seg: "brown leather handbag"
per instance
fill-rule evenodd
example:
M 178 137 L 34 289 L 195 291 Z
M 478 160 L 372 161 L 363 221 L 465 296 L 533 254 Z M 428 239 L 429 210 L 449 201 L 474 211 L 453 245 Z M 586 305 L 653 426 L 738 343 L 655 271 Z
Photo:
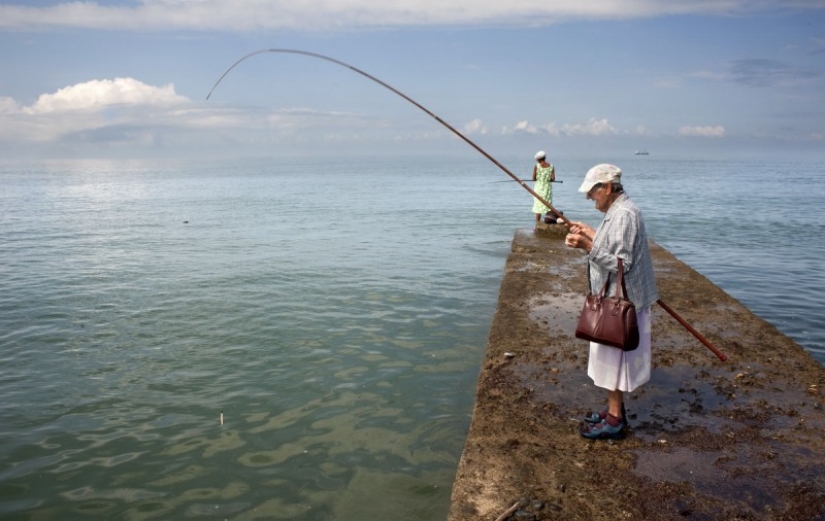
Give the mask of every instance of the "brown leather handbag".
M 639 343 L 639 334 L 635 307 L 633 303 L 626 299 L 627 292 L 624 281 L 623 270 L 623 260 L 618 258 L 618 267 L 617 296 L 607 298 L 606 294 L 610 279 L 609 275 L 604 285 L 598 295 L 591 294 L 588 284 L 588 293 L 586 297 L 575 333 L 575 337 L 611 346 L 627 351 L 635 350 Z M 588 280 L 589 278 L 589 264 L 588 266 Z

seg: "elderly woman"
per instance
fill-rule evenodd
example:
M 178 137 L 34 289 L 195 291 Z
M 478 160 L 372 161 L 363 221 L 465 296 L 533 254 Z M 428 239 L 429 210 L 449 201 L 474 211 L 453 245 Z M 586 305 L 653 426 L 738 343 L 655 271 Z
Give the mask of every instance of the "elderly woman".
M 538 151 L 534 157 L 537 163 L 534 167 L 531 180 L 535 181 L 534 191 L 545 200 L 552 204 L 552 184 L 555 180 L 555 173 L 554 166 L 546 161 L 546 153 L 543 151 Z M 536 223 L 540 222 L 542 214 L 551 210 L 537 198 L 534 197 L 534 201 L 532 210 L 535 214 Z
M 622 171 L 614 165 L 600 164 L 589 170 L 579 190 L 585 194 L 605 216 L 596 230 L 580 221 L 572 223 L 565 241 L 567 246 L 585 250 L 589 263 L 591 292 L 597 293 L 611 274 L 608 295 L 615 295 L 618 257 L 623 260 L 627 297 L 636 307 L 640 338 L 638 349 L 627 351 L 594 342 L 590 343 L 588 375 L 597 387 L 607 389 L 608 408 L 604 411 L 591 413 L 585 417 L 581 431 L 582 436 L 592 439 L 621 438 L 627 423 L 622 393 L 632 391 L 650 379 L 651 361 L 650 333 L 651 329 L 651 306 L 659 300 L 645 227 L 640 210 L 627 196 L 621 183 Z

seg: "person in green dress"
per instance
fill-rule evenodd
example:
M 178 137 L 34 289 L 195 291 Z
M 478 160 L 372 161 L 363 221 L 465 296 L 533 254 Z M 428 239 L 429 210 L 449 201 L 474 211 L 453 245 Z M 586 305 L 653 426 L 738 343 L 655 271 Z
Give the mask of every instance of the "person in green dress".
M 546 161 L 546 152 L 540 151 L 535 154 L 536 165 L 533 170 L 532 179 L 535 183 L 533 190 L 540 196 L 548 202 L 552 204 L 552 182 L 555 181 L 555 173 L 554 166 Z M 537 198 L 534 197 L 534 201 L 532 210 L 535 214 L 536 223 L 539 223 L 543 214 L 551 210 Z

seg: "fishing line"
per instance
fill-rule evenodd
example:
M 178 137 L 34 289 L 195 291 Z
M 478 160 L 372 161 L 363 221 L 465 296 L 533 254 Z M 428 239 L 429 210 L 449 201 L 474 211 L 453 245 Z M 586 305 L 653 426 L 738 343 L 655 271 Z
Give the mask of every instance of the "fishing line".
M 245 55 L 229 67 L 220 77 L 206 96 L 207 101 L 221 82 L 237 65 L 253 56 L 265 53 L 279 53 L 300 55 L 319 59 L 330 62 L 349 69 L 388 89 L 406 100 L 433 118 L 483 155 L 558 216 L 568 227 L 572 226 L 572 222 L 557 210 L 547 201 L 538 194 L 523 181 L 511 172 L 492 156 L 464 135 L 428 109 L 397 89 L 360 69 L 339 60 L 320 54 L 302 50 L 273 48 L 260 50 Z M 672 316 L 721 360 L 725 361 L 727 357 L 712 345 L 697 331 L 661 300 L 656 302 Z
M 568 227 L 573 224 L 548 202 L 488 153 L 479 146 L 428 109 L 397 89 L 360 69 L 339 60 L 320 54 L 301 50 L 276 48 L 259 50 L 248 54 L 237 61 L 224 72 L 211 89 L 206 97 L 207 101 L 218 85 L 232 70 L 242 62 L 256 55 L 266 53 L 278 53 L 293 54 L 311 57 L 327 61 L 349 69 L 388 89 L 406 100 L 433 118 L 448 129 L 491 161 L 543 204 L 562 219 Z

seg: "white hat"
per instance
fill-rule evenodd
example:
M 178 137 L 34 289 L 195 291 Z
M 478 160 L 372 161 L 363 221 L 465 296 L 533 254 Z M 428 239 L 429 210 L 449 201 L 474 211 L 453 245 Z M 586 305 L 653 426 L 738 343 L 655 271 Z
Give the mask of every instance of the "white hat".
M 583 182 L 577 191 L 587 193 L 597 184 L 602 183 L 607 183 L 621 179 L 622 172 L 620 168 L 614 165 L 608 164 L 599 164 L 590 169 L 587 173 Z
M 546 158 L 546 154 L 544 150 L 537 152 L 534 157 L 537 161 L 541 159 Z

